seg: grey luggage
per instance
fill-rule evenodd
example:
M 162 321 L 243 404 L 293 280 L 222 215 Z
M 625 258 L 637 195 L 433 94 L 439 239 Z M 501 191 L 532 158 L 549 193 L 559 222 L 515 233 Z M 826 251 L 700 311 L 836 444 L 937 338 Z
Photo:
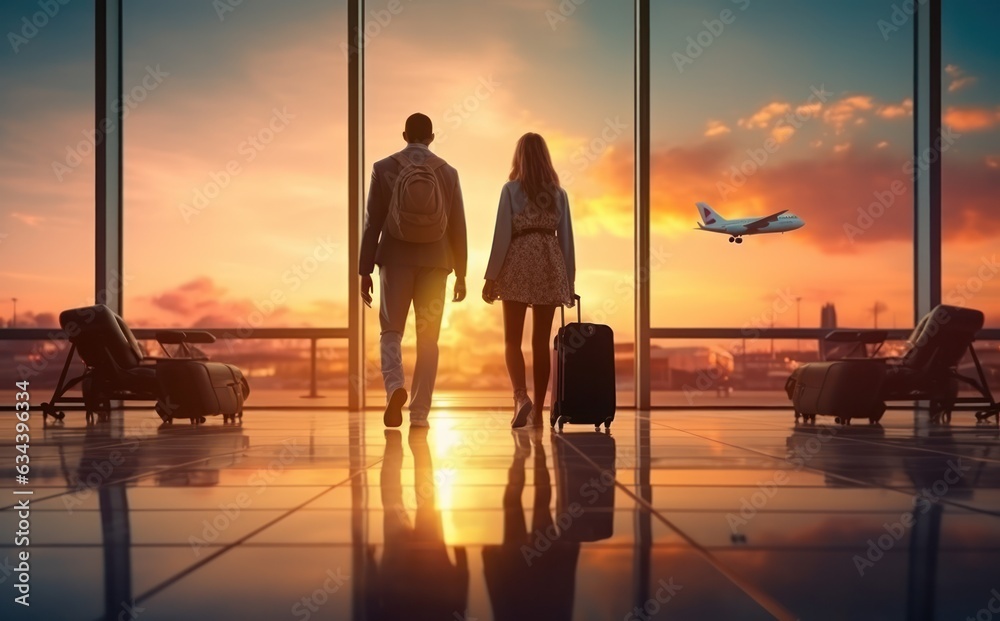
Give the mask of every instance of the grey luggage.
M 885 362 L 878 360 L 860 359 L 811 363 L 800 367 L 793 372 L 786 382 L 786 392 L 794 407 L 796 420 L 800 417 L 807 421 L 814 421 L 817 415 L 835 416 L 837 423 L 849 424 L 851 418 L 867 418 L 873 425 L 880 420 L 885 410 L 885 405 L 878 395 L 885 376 Z

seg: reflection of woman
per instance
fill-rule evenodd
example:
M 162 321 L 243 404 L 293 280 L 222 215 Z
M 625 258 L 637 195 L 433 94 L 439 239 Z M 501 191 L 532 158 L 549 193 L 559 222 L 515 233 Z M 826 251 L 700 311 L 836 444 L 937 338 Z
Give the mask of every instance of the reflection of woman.
M 576 569 L 581 545 L 559 539 L 551 540 L 550 534 L 556 531 L 550 509 L 552 490 L 540 429 L 532 432 L 535 451 L 533 467 L 534 475 L 534 495 L 531 533 L 527 529 L 521 500 L 525 484 L 525 465 L 531 450 L 527 431 L 515 431 L 515 452 L 503 498 L 504 518 L 503 544 L 483 546 L 484 571 L 495 621 L 537 619 L 555 621 L 572 619 Z
M 517 142 L 509 181 L 502 188 L 491 254 L 485 277 L 483 297 L 489 304 L 499 298 L 503 303 L 506 363 L 514 392 L 515 408 L 511 427 L 525 426 L 532 411 L 532 402 L 528 397 L 521 343 L 527 306 L 532 306 L 533 325 L 532 340 L 535 410 L 532 422 L 539 426 L 549 375 L 549 341 L 555 306 L 573 304 L 575 269 L 574 246 L 568 198 L 565 190 L 561 188 L 544 139 L 539 134 L 527 133 Z
M 380 567 L 375 563 L 374 550 L 369 550 L 367 585 L 368 590 L 368 617 L 369 621 L 451 619 L 456 612 L 460 614 L 466 610 L 468 590 L 468 568 L 466 550 L 460 546 L 455 549 L 456 563 L 452 565 L 443 537 L 440 511 L 436 509 L 433 471 L 426 428 L 410 428 L 409 443 L 413 455 L 416 510 L 412 524 L 403 500 L 401 476 L 403 457 L 401 436 L 399 430 L 386 430 L 386 446 L 381 472 L 381 488 L 385 544 Z

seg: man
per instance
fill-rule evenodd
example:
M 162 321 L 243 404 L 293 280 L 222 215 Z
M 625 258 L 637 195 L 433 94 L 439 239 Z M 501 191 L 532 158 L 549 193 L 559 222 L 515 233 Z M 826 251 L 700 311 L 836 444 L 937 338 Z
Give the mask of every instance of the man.
M 407 118 L 402 136 L 408 145 L 403 150 L 374 164 L 369 192 L 359 265 L 362 300 L 370 307 L 372 299 L 374 265 L 379 265 L 380 287 L 380 349 L 382 373 L 387 397 L 384 419 L 386 427 L 398 427 L 402 421 L 402 409 L 407 399 L 401 352 L 402 335 L 411 303 L 415 311 L 417 352 L 412 382 L 412 398 L 409 409 L 411 426 L 426 427 L 438 365 L 438 339 L 443 310 L 447 276 L 453 269 L 456 275 L 453 302 L 461 302 L 466 296 L 467 239 L 464 207 L 457 171 L 428 149 L 434 138 L 431 120 L 425 115 L 417 113 Z

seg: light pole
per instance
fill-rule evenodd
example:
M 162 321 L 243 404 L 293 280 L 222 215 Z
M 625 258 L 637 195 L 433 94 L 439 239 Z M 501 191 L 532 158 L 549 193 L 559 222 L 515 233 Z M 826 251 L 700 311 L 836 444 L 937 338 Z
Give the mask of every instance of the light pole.
M 16 304 L 17 300 L 16 296 L 11 298 L 13 307 L 12 313 L 11 328 L 16 327 Z

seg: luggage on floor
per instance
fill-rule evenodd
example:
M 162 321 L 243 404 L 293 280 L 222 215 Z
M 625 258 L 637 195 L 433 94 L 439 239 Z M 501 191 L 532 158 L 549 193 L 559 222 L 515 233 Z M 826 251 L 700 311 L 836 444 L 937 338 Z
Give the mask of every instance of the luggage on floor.
M 884 362 L 877 360 L 854 359 L 812 363 L 796 368 L 786 382 L 786 393 L 793 403 L 796 420 L 801 416 L 808 421 L 814 421 L 817 414 L 837 417 L 835 422 L 848 424 L 851 418 L 865 418 L 874 424 L 880 420 L 885 410 L 885 404 L 878 396 L 886 371 Z
M 610 538 L 613 533 L 616 463 L 616 448 L 614 436 L 604 433 L 585 432 L 561 435 L 554 439 L 553 446 L 557 491 L 556 515 L 572 517 L 567 526 L 561 526 L 560 540 L 570 542 L 592 542 Z
M 554 341 L 556 365 L 553 375 L 553 389 L 550 426 L 558 425 L 560 431 L 564 423 L 581 424 L 591 424 L 598 428 L 602 423 L 608 428 L 614 419 L 616 403 L 615 360 L 613 332 L 609 326 L 582 322 L 580 295 L 575 297 L 577 304 L 578 322 L 565 324 L 565 309 L 560 307 L 561 324 Z
M 249 387 L 240 370 L 234 366 L 222 363 L 191 360 L 162 360 L 157 363 L 156 375 L 160 388 L 160 397 L 156 405 L 156 411 L 165 422 L 178 418 L 187 418 L 195 422 L 204 422 L 207 416 L 222 415 L 225 421 L 242 418 L 243 404 L 249 392 Z

